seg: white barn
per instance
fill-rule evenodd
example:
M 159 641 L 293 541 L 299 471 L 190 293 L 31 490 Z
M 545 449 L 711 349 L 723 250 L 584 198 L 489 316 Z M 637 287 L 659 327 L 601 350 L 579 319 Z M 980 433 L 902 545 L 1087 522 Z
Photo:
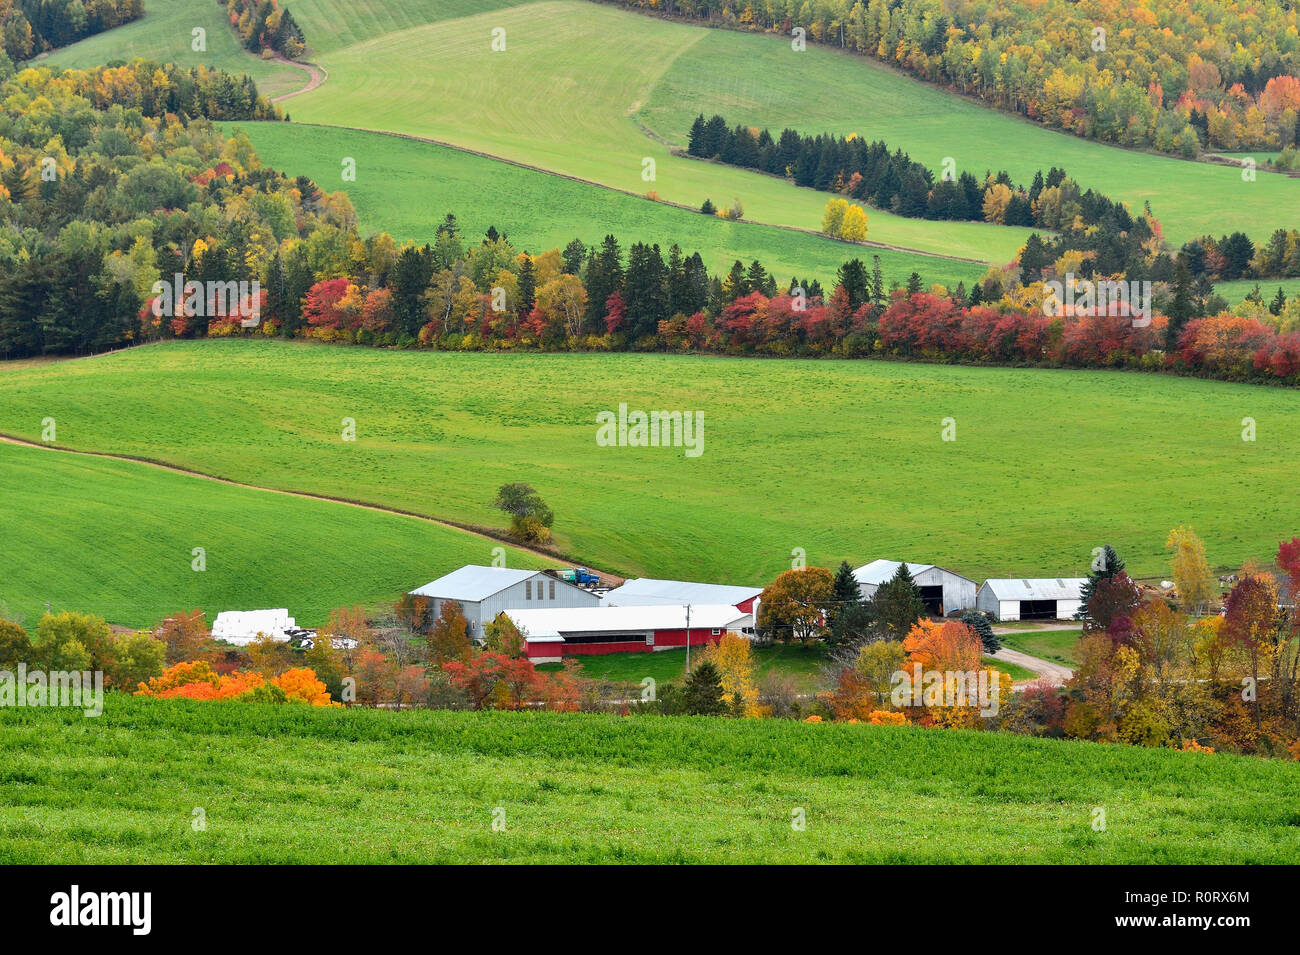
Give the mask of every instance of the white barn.
M 594 607 L 600 605 L 600 598 L 591 592 L 541 571 L 477 565 L 466 565 L 411 592 L 412 594 L 429 598 L 431 615 L 435 619 L 441 614 L 443 602 L 458 601 L 467 620 L 472 638 L 481 641 L 484 637 L 484 626 L 494 620 L 503 611 L 522 609 Z
M 977 585 L 975 581 L 935 565 L 907 562 L 908 570 L 920 591 L 928 612 L 936 616 L 946 616 L 976 607 Z M 893 578 L 903 562 L 879 559 L 856 569 L 853 573 L 863 599 L 872 600 L 878 587 Z
M 999 621 L 1072 619 L 1081 606 L 1081 589 L 1087 578 L 1018 578 L 1014 579 L 988 579 L 980 586 L 977 597 L 977 608 L 990 614 Z

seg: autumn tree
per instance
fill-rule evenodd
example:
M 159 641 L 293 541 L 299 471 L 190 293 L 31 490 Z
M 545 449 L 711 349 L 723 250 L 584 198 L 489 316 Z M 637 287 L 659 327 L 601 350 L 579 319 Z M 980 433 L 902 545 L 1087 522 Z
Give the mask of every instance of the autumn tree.
M 796 640 L 804 643 L 821 637 L 827 632 L 826 612 L 833 600 L 833 578 L 826 568 L 808 567 L 784 572 L 764 590 L 760 598 L 758 628 L 778 640 Z
M 903 668 L 907 660 L 907 653 L 901 641 L 887 640 L 875 640 L 862 646 L 859 650 L 854 663 L 854 667 L 868 689 L 875 697 L 877 703 L 883 705 L 888 699 L 895 674 Z
M 166 661 L 169 665 L 185 660 L 197 659 L 210 634 L 201 609 L 196 608 L 189 612 L 179 611 L 166 618 L 155 630 L 156 635 L 166 646 Z
M 919 664 L 926 670 L 961 671 L 974 671 L 982 668 L 982 644 L 973 630 L 965 624 L 954 620 L 939 622 L 922 619 L 915 623 L 904 638 L 902 648 L 908 655 L 910 662 Z
M 0 670 L 13 671 L 19 662 L 27 662 L 31 655 L 31 642 L 24 628 L 9 620 L 0 619 Z
M 339 607 L 331 611 L 325 627 L 319 634 L 320 639 L 336 638 L 339 642 L 340 657 L 345 671 L 349 673 L 355 669 L 360 653 L 371 643 L 372 635 L 364 610 L 359 604 L 352 607 Z
M 106 683 L 116 689 L 134 691 L 138 685 L 162 674 L 164 669 L 167 646 L 147 631 L 116 635 L 113 639 L 113 658 L 111 666 L 105 673 Z
M 504 611 L 484 627 L 484 647 L 489 651 L 515 658 L 525 655 L 526 635 Z
M 459 602 L 451 600 L 442 601 L 441 611 L 426 640 L 430 662 L 442 666 L 451 661 L 465 661 L 472 655 L 473 649 L 469 634 L 469 625 Z
M 1101 632 L 1110 634 L 1113 640 L 1120 642 L 1127 640 L 1132 612 L 1141 604 L 1141 593 L 1136 583 L 1131 580 L 1125 572 L 1121 571 L 1113 577 L 1105 577 L 1098 580 L 1090 597 L 1083 609 L 1086 615 L 1084 628 L 1085 632 Z
M 1124 569 L 1125 563 L 1110 544 L 1105 544 L 1096 556 L 1080 592 L 1080 609 L 1076 614 L 1076 619 L 1086 619 L 1088 604 L 1099 581 L 1113 577 Z
M 1203 543 L 1189 526 L 1180 526 L 1170 532 L 1165 548 L 1172 548 L 1171 571 L 1178 594 L 1183 606 L 1197 614 L 1204 612 L 1215 592 Z
M 1248 655 L 1251 672 L 1252 705 L 1257 730 L 1261 725 L 1259 678 L 1261 656 L 1268 654 L 1272 646 L 1278 620 L 1278 598 L 1276 584 L 1272 577 L 1265 572 L 1244 572 L 1225 599 L 1222 634 L 1229 642 L 1245 649 Z
M 109 670 L 114 662 L 114 650 L 111 631 L 102 617 L 66 611 L 58 613 L 46 613 L 39 621 L 36 638 L 33 643 L 32 662 L 47 670 L 73 671 L 78 670 Z
M 739 633 L 727 632 L 715 643 L 709 644 L 702 656 L 702 661 L 712 663 L 718 670 L 724 698 L 729 701 L 747 717 L 763 716 L 755 680 L 755 662 L 750 641 Z

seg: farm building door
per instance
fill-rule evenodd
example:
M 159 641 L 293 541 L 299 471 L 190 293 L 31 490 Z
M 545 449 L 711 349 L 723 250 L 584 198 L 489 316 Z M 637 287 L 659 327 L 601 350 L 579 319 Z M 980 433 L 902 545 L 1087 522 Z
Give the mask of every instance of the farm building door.
M 920 586 L 921 596 L 928 613 L 937 616 L 943 616 L 943 585 L 938 585 Z
M 1021 600 L 1020 605 L 1020 620 L 1057 620 L 1057 600 Z

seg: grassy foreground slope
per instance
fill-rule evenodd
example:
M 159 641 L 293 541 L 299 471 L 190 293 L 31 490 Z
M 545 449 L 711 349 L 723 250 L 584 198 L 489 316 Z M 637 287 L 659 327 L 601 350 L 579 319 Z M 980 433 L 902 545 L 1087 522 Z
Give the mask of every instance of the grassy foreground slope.
M 38 63 L 66 68 L 86 68 L 139 57 L 191 67 L 201 65 L 252 75 L 264 95 L 273 96 L 299 88 L 305 83 L 306 75 L 302 70 L 279 62 L 263 60 L 247 52 L 238 41 L 226 18 L 224 6 L 210 0 L 147 0 L 145 16 L 139 20 L 54 51 Z M 194 38 L 192 31 L 197 28 L 204 30 L 204 50 L 193 50 Z
M 0 717 L 0 863 L 533 862 L 855 862 L 1282 863 L 1300 854 L 1300 775 L 1292 763 L 958 731 L 677 717 L 608 717 L 577 714 L 342 710 L 112 698 L 98 720 L 71 711 L 4 708 Z M 1097 806 L 1106 810 L 1106 831 L 1091 828 Z M 206 829 L 192 828 L 196 808 L 204 811 Z M 790 824 L 800 808 L 807 822 L 802 832 Z M 505 830 L 493 831 L 494 810 Z
M 659 244 L 665 252 L 675 241 L 688 254 L 698 250 L 712 272 L 724 273 L 734 261 L 761 261 L 784 286 L 793 275 L 803 280 L 819 279 L 829 290 L 841 263 L 856 256 L 871 264 L 871 255 L 879 255 L 885 280 L 903 285 L 914 270 L 928 283 L 972 285 L 986 270 L 983 265 L 940 257 L 851 245 L 820 236 L 748 222 L 732 222 L 436 145 L 376 133 L 284 123 L 227 124 L 248 133 L 264 163 L 293 175 L 306 174 L 327 190 L 344 189 L 358 211 L 363 232 L 386 231 L 400 240 L 432 241 L 445 212 L 455 212 L 467 239 L 475 243 L 490 225 L 507 233 L 515 247 L 532 252 L 564 247 L 575 237 L 595 246 L 607 232 L 615 234 L 625 248 L 635 241 Z M 341 182 L 341 158 L 356 159 L 356 181 Z
M 152 346 L 83 361 L 0 367 L 0 431 L 39 439 L 42 417 L 55 416 L 61 445 L 154 458 L 253 484 L 341 496 L 473 524 L 501 526 L 490 504 L 498 484 L 522 479 L 535 485 L 557 514 L 556 537 L 575 557 L 631 573 L 761 583 L 789 566 L 792 550 L 801 547 L 812 564 L 887 557 L 947 565 L 979 580 L 983 576 L 1058 576 L 1083 569 L 1094 547 L 1111 541 L 1140 576 L 1167 573 L 1167 530 L 1191 520 L 1217 566 L 1274 553 L 1278 539 L 1300 530 L 1300 499 L 1293 493 L 1300 435 L 1293 426 L 1300 398 L 1294 391 L 1138 374 L 973 368 L 865 361 L 768 360 L 656 355 L 511 355 L 402 352 L 256 340 L 224 340 Z M 601 447 L 596 444 L 596 413 L 629 409 L 701 411 L 704 423 L 703 454 L 689 459 L 680 447 Z M 356 442 L 339 441 L 341 418 L 356 419 Z M 1241 440 L 1243 417 L 1256 420 L 1257 441 Z M 945 418 L 955 419 L 957 441 L 941 441 Z
M 100 614 L 113 623 L 145 627 L 177 609 L 205 608 L 210 622 L 219 610 L 287 606 L 303 625 L 323 625 L 331 607 L 356 602 L 373 607 L 464 563 L 491 563 L 494 541 L 424 521 L 336 504 L 246 489 L 138 464 L 0 443 L 0 598 L 34 627 L 47 600 L 55 611 L 66 609 Z M 540 566 L 533 556 L 510 547 L 510 566 Z M 191 569 L 195 547 L 206 549 L 206 571 Z

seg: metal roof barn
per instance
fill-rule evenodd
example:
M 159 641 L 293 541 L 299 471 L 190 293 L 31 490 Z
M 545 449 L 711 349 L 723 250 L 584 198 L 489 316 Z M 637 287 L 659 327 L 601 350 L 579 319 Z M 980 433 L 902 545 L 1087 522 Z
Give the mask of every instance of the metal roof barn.
M 920 589 L 928 612 L 939 617 L 974 608 L 976 604 L 977 586 L 975 581 L 940 567 L 930 564 L 906 562 L 909 572 Z M 882 559 L 877 559 L 852 572 L 864 600 L 871 600 L 879 586 L 893 578 L 904 562 Z
M 980 587 L 977 597 L 977 608 L 1002 621 L 1071 619 L 1081 607 L 1081 590 L 1087 578 L 1006 578 L 986 580 Z
M 410 592 L 430 599 L 430 612 L 435 618 L 441 614 L 444 604 L 449 601 L 458 602 L 469 624 L 470 636 L 478 641 L 484 639 L 484 626 L 503 612 L 516 609 L 597 607 L 601 601 L 597 595 L 542 571 L 475 565 L 467 565 Z
M 659 604 L 682 606 L 688 604 L 730 604 L 748 612 L 754 612 L 754 603 L 764 588 L 760 587 L 729 585 L 648 578 L 634 578 L 607 592 L 603 599 L 605 606 L 630 606 Z

